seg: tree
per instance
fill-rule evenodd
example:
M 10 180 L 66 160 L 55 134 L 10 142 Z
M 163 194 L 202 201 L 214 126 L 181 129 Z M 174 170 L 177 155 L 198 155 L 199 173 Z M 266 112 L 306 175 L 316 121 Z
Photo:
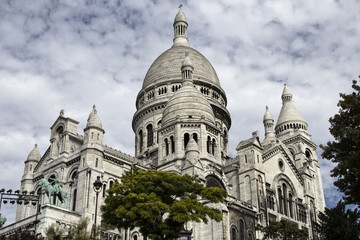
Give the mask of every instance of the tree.
M 308 238 L 308 231 L 305 229 L 300 229 L 298 228 L 298 224 L 284 220 L 279 221 L 271 221 L 268 226 L 265 227 L 260 225 L 257 226 L 257 230 L 260 230 L 264 235 L 263 239 L 282 240 L 307 240 Z
M 331 176 L 337 178 L 334 183 L 334 184 L 340 191 L 344 193 L 344 200 L 349 204 L 356 204 L 360 206 L 360 156 L 360 87 L 354 79 L 352 87 L 355 91 L 350 94 L 340 93 L 341 98 L 336 106 L 340 107 L 339 113 L 330 118 L 329 121 L 331 125 L 329 129 L 335 140 L 327 142 L 327 145 L 319 145 L 323 150 L 322 157 L 331 161 L 337 164 L 335 168 L 331 170 Z
M 340 239 L 347 240 L 359 240 L 360 230 L 360 223 L 357 221 L 360 217 L 360 212 L 356 209 L 353 211 L 349 209 L 345 210 L 346 204 L 340 200 L 335 208 L 330 209 L 326 208 L 324 213 L 321 212 L 319 213 L 320 227 L 319 231 L 323 239 L 330 240 L 336 240 Z
M 209 202 L 216 203 L 223 202 L 227 194 L 226 190 L 214 187 L 206 188 L 199 178 L 187 175 L 182 176 L 175 173 L 152 170 L 143 171 L 136 168 L 122 176 L 121 183 L 116 181 L 112 188 L 107 190 L 108 194 L 105 200 L 105 205 L 101 206 L 103 222 L 119 228 L 132 229 L 139 226 L 139 231 L 144 235 L 154 240 L 162 240 L 178 238 L 185 223 L 189 221 L 203 222 L 207 223 L 209 218 L 219 221 L 222 221 L 222 213 L 218 210 L 209 207 L 203 204 Z

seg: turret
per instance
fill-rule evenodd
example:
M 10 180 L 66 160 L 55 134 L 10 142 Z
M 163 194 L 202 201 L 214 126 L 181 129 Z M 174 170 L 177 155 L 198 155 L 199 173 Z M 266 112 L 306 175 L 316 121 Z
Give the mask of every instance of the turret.
M 180 5 L 179 10 L 174 20 L 174 25 L 173 23 L 174 31 L 174 37 L 173 42 L 174 42 L 173 46 L 177 46 L 181 45 L 185 46 L 189 46 L 187 35 L 187 29 L 188 25 L 187 20 L 184 14 L 181 9 L 182 5 Z
M 276 137 L 274 129 L 274 120 L 271 114 L 270 114 L 268 106 L 266 106 L 266 111 L 264 115 L 263 121 L 265 132 L 265 138 L 263 142 L 262 143 L 263 146 L 265 147 L 272 144 L 273 143 L 275 143 L 276 139 Z
M 89 115 L 87 122 L 86 128 L 84 130 L 85 135 L 84 144 L 91 143 L 96 143 L 102 145 L 103 143 L 103 136 L 105 132 L 103 128 L 102 129 L 102 124 L 100 119 L 97 113 L 96 107 L 97 106 L 93 105 L 93 109 Z
M 40 153 L 37 147 L 38 147 L 36 143 L 34 149 L 30 152 L 25 163 L 24 173 L 22 178 L 23 180 L 27 179 L 31 179 L 32 177 L 33 172 L 34 168 L 39 161 L 41 157 Z
M 293 100 L 293 96 L 288 89 L 286 84 L 285 83 L 283 92 L 281 97 L 282 99 L 283 105 L 280 112 L 277 123 L 275 127 L 275 131 L 277 136 L 280 137 L 289 133 L 291 134 L 292 133 L 296 131 L 300 130 L 304 132 L 307 132 L 308 125 L 307 124 L 293 103 L 292 98 Z

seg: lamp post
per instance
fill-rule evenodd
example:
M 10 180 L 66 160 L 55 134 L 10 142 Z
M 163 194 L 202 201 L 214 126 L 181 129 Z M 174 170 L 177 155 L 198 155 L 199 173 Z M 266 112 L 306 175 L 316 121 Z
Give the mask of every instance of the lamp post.
M 97 176 L 97 178 L 93 184 L 93 188 L 96 193 L 96 197 L 95 210 L 95 217 L 94 221 L 93 230 L 94 236 L 95 234 L 97 221 L 97 217 L 98 199 L 99 192 L 101 192 L 103 185 L 100 179 L 100 176 Z

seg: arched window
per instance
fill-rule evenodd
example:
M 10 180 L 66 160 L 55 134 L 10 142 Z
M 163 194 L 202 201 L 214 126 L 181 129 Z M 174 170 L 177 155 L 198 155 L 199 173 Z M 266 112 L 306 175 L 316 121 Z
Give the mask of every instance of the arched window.
M 294 218 L 293 209 L 293 198 L 292 193 L 289 193 L 289 200 L 288 198 L 289 202 L 289 209 L 290 217 L 293 218 Z
M 73 190 L 72 199 L 72 205 L 71 210 L 74 211 L 76 210 L 77 193 L 77 184 L 78 176 L 77 171 L 74 171 L 71 175 L 72 188 L 75 190 Z
M 139 132 L 139 152 L 142 152 L 143 148 L 143 133 L 141 129 Z
M 137 235 L 134 235 L 133 238 L 133 240 L 137 240 L 138 239 Z
M 165 142 L 165 156 L 169 155 L 169 143 L 167 137 L 164 142 Z
M 106 195 L 106 184 L 103 184 L 103 197 L 107 196 Z
M 147 147 L 149 147 L 153 145 L 153 127 L 150 123 L 146 128 L 147 128 Z
M 189 133 L 185 133 L 184 136 L 184 148 L 185 150 L 188 142 L 189 142 L 190 138 L 190 137 Z
M 112 181 L 110 181 L 109 186 L 109 188 L 112 188 L 114 182 Z
M 243 220 L 241 218 L 240 223 L 240 232 L 239 230 L 240 236 L 240 240 L 245 240 L 245 225 Z
M 250 204 L 252 203 L 251 188 L 251 182 L 250 177 L 248 174 L 244 179 L 245 197 L 244 201 Z
M 279 187 L 278 190 L 278 212 L 282 214 L 283 214 L 283 202 L 282 191 Z
M 198 137 L 197 133 L 193 133 L 193 138 L 197 143 L 198 141 Z
M 237 240 L 236 235 L 236 229 L 233 227 L 232 226 L 231 233 L 231 240 Z
M 285 183 L 284 182 L 282 186 L 283 188 L 283 201 L 284 213 L 287 217 L 288 216 L 287 201 L 287 187 Z
M 38 214 L 41 210 L 42 195 L 42 188 L 40 188 L 37 190 L 37 194 L 39 197 L 39 199 L 37 209 Z
M 207 138 L 207 152 L 210 153 L 211 153 L 211 139 L 209 135 Z
M 172 136 L 170 136 L 171 149 L 171 153 L 174 153 L 175 151 L 175 144 L 174 137 Z
M 216 142 L 214 138 L 212 140 L 212 154 L 215 155 L 215 152 Z

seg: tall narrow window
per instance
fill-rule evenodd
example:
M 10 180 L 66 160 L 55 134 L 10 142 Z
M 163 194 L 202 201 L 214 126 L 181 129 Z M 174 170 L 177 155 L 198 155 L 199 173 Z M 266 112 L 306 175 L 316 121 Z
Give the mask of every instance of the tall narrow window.
M 278 212 L 282 214 L 283 214 L 283 201 L 282 192 L 280 188 L 278 190 Z
M 240 223 L 240 232 L 239 230 L 240 234 L 240 240 L 245 240 L 245 225 L 243 220 L 241 218 Z
M 96 158 L 95 165 L 96 169 L 98 166 L 98 158 Z
M 113 184 L 113 181 L 110 181 L 109 186 L 109 188 L 112 188 Z
M 236 237 L 236 229 L 233 227 L 231 231 L 231 240 L 237 240 Z
M 216 143 L 215 139 L 212 139 L 212 154 L 215 155 L 215 151 Z
M 75 211 L 76 209 L 76 202 L 77 198 L 76 200 L 77 196 L 77 190 L 76 188 L 73 192 L 73 198 L 72 211 Z
M 293 197 L 291 193 L 289 193 L 289 209 L 290 217 L 293 218 L 294 217 L 293 212 Z
M 39 199 L 37 207 L 37 212 L 39 213 L 41 210 L 42 194 L 42 190 L 40 187 L 37 192 L 37 194 L 39 197 Z
M 174 137 L 172 136 L 170 137 L 171 147 L 171 153 L 174 153 L 175 151 L 175 144 Z
M 184 149 L 186 149 L 186 147 L 190 139 L 190 137 L 189 133 L 185 133 L 184 136 Z
M 287 187 L 285 183 L 283 183 L 283 201 L 284 213 L 287 217 L 288 216 L 287 205 L 287 194 L 286 196 L 287 192 Z
M 165 140 L 165 154 L 166 156 L 169 155 L 169 145 L 167 137 Z
M 147 127 L 147 147 L 149 147 L 153 145 L 153 127 L 150 123 Z
M 143 133 L 141 129 L 139 132 L 139 152 L 142 152 L 143 148 Z
M 207 138 L 207 152 L 210 153 L 211 147 L 211 139 L 209 135 Z
M 103 184 L 103 197 L 107 196 L 106 195 L 106 184 Z
M 197 143 L 198 141 L 198 137 L 197 133 L 193 133 L 193 138 Z

